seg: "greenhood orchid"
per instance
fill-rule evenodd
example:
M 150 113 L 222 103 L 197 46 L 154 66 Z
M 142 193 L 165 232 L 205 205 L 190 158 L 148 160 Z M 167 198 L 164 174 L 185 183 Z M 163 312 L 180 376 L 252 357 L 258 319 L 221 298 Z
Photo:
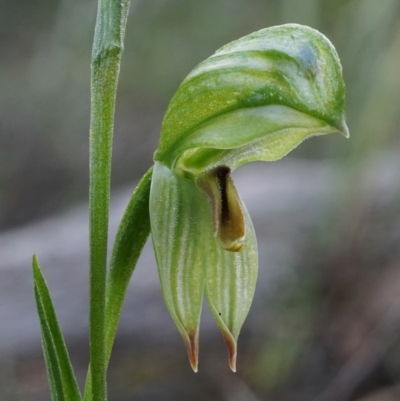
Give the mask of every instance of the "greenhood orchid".
M 171 101 L 163 121 L 159 146 L 156 152 L 150 197 L 150 215 L 152 236 L 165 303 L 186 345 L 192 369 L 197 370 L 199 325 L 204 293 L 228 348 L 230 368 L 235 372 L 237 341 L 241 328 L 250 308 L 256 284 L 258 264 L 257 243 L 251 219 L 237 192 L 231 176 L 232 171 L 243 164 L 254 161 L 274 161 L 280 159 L 304 140 L 312 136 L 338 132 L 345 136 L 349 135 L 344 116 L 345 90 L 340 62 L 335 49 L 326 37 L 311 28 L 290 24 L 261 30 L 224 46 L 208 59 L 198 65 L 181 84 Z

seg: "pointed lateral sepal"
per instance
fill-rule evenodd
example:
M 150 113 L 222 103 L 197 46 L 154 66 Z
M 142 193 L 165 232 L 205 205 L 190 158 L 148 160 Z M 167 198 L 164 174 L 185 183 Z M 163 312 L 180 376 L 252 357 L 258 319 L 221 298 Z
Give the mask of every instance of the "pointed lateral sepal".
M 226 332 L 223 332 L 224 340 L 227 346 L 228 354 L 228 362 L 230 369 L 234 372 L 236 372 L 236 368 L 237 350 L 237 339 L 233 338 L 234 337 Z
M 197 328 L 196 332 L 190 332 L 183 336 L 184 343 L 187 350 L 190 365 L 192 369 L 196 374 L 198 370 L 198 365 L 199 343 L 199 331 Z
M 211 221 L 209 209 L 206 198 L 198 189 L 194 183 L 177 175 L 161 164 L 156 162 L 154 166 L 153 173 L 150 200 L 150 215 L 153 241 L 164 300 L 173 320 L 181 334 L 188 352 L 189 360 L 193 370 L 197 372 L 198 356 L 198 335 L 205 280 L 203 257 L 209 243 L 215 241 L 211 233 L 211 239 L 205 239 L 211 227 Z M 206 225 L 206 234 L 202 227 Z
M 57 318 L 48 287 L 35 255 L 33 261 L 34 290 L 36 303 L 41 327 L 43 348 L 51 392 L 53 401 L 80 401 L 81 397 L 78 385 L 74 374 L 65 343 Z
M 225 251 L 220 248 L 216 248 L 213 253 L 208 254 L 206 286 L 206 297 L 212 313 L 222 333 L 228 349 L 228 357 L 229 365 L 232 371 L 236 371 L 237 342 L 240 331 L 249 311 L 254 294 L 258 271 L 258 263 L 257 244 L 253 225 L 247 210 L 243 204 L 243 210 L 246 226 L 246 237 L 243 249 L 239 252 L 234 253 Z

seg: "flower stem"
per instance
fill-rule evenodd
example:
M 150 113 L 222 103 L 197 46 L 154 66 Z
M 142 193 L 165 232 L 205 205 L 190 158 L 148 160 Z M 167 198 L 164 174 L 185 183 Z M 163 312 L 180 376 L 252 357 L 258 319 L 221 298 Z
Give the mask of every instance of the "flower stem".
M 106 379 L 105 330 L 105 299 L 107 260 L 107 247 L 109 208 L 111 168 L 112 145 L 116 91 L 119 75 L 125 29 L 129 7 L 129 0 L 99 0 L 92 55 L 91 100 L 90 145 L 90 189 L 89 193 L 90 213 L 90 362 L 90 366 L 93 383 L 92 390 L 92 400 L 103 401 L 107 400 Z

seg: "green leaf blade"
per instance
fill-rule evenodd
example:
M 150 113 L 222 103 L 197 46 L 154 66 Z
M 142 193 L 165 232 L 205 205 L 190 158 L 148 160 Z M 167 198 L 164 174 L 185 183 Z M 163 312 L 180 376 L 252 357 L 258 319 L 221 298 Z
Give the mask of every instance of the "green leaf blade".
M 35 298 L 41 329 L 42 346 L 44 355 L 48 379 L 52 401 L 63 401 L 65 400 L 59 364 L 56 352 L 48 324 L 45 318 L 45 314 L 39 293 L 36 285 L 34 285 L 34 290 Z
M 74 374 L 65 343 L 57 318 L 48 287 L 37 260 L 35 256 L 33 258 L 33 267 L 35 298 L 42 331 L 42 338 L 51 391 L 54 399 L 61 401 L 80 401 L 81 397 L 78 385 Z
M 150 168 L 140 181 L 132 195 L 119 226 L 116 236 L 112 252 L 111 263 L 106 289 L 106 359 L 109 359 L 125 296 L 129 283 L 141 253 L 150 233 L 150 226 L 149 203 L 151 182 L 152 178 L 153 168 Z

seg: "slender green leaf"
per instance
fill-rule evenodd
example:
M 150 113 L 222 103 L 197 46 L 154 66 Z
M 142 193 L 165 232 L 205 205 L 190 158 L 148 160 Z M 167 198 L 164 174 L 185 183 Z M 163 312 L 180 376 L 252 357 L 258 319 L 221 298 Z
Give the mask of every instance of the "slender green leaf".
M 139 257 L 150 233 L 150 226 L 149 205 L 150 191 L 153 168 L 150 168 L 141 180 L 134 191 L 120 223 L 114 244 L 111 261 L 111 266 L 107 282 L 106 295 L 106 358 L 109 359 L 123 304 L 128 285 L 137 263 Z
M 111 267 L 107 281 L 106 294 L 106 313 L 105 319 L 106 334 L 105 343 L 106 349 L 106 364 L 109 360 L 125 296 L 130 279 L 133 273 L 138 259 L 142 251 L 144 245 L 150 233 L 149 201 L 152 171 L 152 167 L 143 177 L 134 191 L 120 223 L 114 244 L 111 261 Z M 87 401 L 91 399 L 92 379 L 91 374 L 89 370 L 84 393 L 84 400 Z
M 34 286 L 36 303 L 41 325 L 43 346 L 50 386 L 54 400 L 77 401 L 81 399 L 79 388 L 70 361 L 68 353 L 62 333 L 60 328 L 47 284 L 44 278 L 37 260 L 34 255 L 33 262 Z
M 42 346 L 44 355 L 45 361 L 51 396 L 53 401 L 65 401 L 60 370 L 56 352 L 48 324 L 45 317 L 45 313 L 43 307 L 36 285 L 34 285 L 34 291 L 36 303 L 41 329 Z

